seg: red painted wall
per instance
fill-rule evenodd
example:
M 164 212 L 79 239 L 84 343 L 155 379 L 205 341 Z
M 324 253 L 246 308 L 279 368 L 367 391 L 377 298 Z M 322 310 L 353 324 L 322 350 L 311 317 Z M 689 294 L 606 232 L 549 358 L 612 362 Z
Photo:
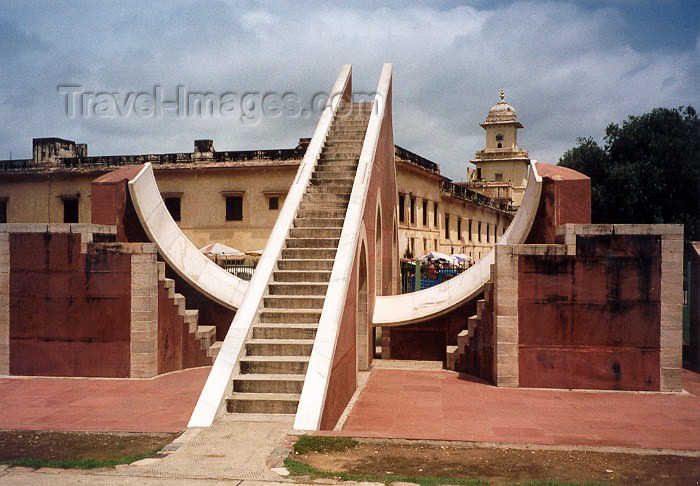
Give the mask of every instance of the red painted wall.
M 117 226 L 117 241 L 132 242 L 145 242 L 149 241 L 144 230 L 141 226 L 130 198 L 127 183 L 137 175 L 142 170 L 143 166 L 139 165 L 118 170 L 108 173 L 91 182 L 91 223 Z
M 538 163 L 537 168 L 538 172 L 542 177 L 542 191 L 537 214 L 530 232 L 526 241 L 527 244 L 540 243 L 555 243 L 555 226 L 570 223 L 587 224 L 591 222 L 591 180 L 586 176 L 568 168 Z
M 396 181 L 392 116 L 392 89 L 390 85 L 385 103 L 383 119 L 363 215 L 363 224 L 366 233 L 367 255 L 368 290 L 369 297 L 367 322 L 370 327 L 367 345 L 370 352 L 370 363 L 373 355 L 374 343 L 371 322 L 374 309 L 374 296 L 378 293 L 386 295 L 391 294 L 393 275 L 393 260 L 392 237 L 394 229 L 394 216 L 396 204 Z M 353 272 L 347 295 L 326 398 L 321 424 L 321 429 L 332 429 L 336 423 L 356 389 L 357 369 L 356 325 L 357 285 L 357 277 L 359 250 L 353 265 Z M 381 291 L 377 291 L 375 278 L 376 232 L 377 204 L 381 209 L 381 218 L 382 270 Z M 347 93 L 352 93 L 350 84 Z
M 520 386 L 527 387 L 610 389 L 621 390 L 659 390 L 661 244 L 659 236 L 602 235 L 598 236 L 577 236 L 577 256 L 536 255 L 520 257 L 518 274 L 519 352 Z
M 10 373 L 14 375 L 77 376 L 129 377 L 130 328 L 130 255 L 106 249 L 86 254 L 80 254 L 81 235 L 73 233 L 10 233 L 9 238 L 11 260 L 10 277 Z

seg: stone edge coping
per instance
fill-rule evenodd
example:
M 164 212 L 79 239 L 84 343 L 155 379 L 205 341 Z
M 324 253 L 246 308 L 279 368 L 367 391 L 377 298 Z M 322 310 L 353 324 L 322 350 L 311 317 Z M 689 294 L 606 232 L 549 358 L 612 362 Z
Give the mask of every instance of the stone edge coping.
M 116 235 L 117 231 L 116 226 L 110 225 L 104 225 L 80 223 L 4 223 L 0 225 L 0 232 L 11 233 L 76 233 L 87 234 L 85 233 Z

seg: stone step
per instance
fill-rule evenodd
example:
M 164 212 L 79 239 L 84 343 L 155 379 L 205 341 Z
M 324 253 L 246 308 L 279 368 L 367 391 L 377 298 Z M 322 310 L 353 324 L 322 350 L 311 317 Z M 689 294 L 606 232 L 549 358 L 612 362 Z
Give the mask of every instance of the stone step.
M 185 312 L 184 320 L 189 326 L 189 332 L 192 333 L 196 332 L 197 330 L 199 318 L 199 311 L 197 310 L 186 309 Z
M 485 301 L 484 299 L 480 299 L 476 301 L 477 316 L 480 320 L 481 319 L 483 315 L 485 307 Z
M 469 347 L 470 335 L 469 330 L 467 329 L 460 332 L 457 337 L 457 344 L 459 349 L 459 353 L 462 354 L 465 352 L 467 347 Z
M 340 148 L 334 147 L 332 148 L 325 148 L 322 154 L 322 159 L 325 160 L 344 159 L 353 160 L 354 162 L 358 162 L 362 150 L 351 150 L 344 148 Z
M 217 357 L 223 343 L 223 341 L 215 341 L 207 350 L 207 356 L 211 357 L 215 359 Z
M 330 247 L 337 248 L 339 242 L 339 238 L 287 238 L 286 243 L 286 248 L 315 248 L 317 247 L 332 248 Z
M 328 194 L 338 194 L 340 191 L 349 195 L 351 192 L 354 181 L 348 181 L 338 184 L 326 183 L 322 181 L 313 181 L 314 185 L 307 186 L 307 194 L 319 194 L 323 193 Z M 347 207 L 347 203 L 343 200 L 338 200 L 340 203 L 337 209 L 345 210 Z
M 327 283 L 330 279 L 331 271 L 320 271 L 322 270 L 306 271 L 302 270 L 294 271 L 276 270 L 273 274 L 273 278 L 275 282 L 297 282 L 301 283 L 306 282 L 320 282 Z
M 468 329 L 473 336 L 474 331 L 478 328 L 478 327 L 480 323 L 480 318 L 476 315 L 474 315 L 469 317 L 467 322 L 468 324 Z
M 361 149 L 362 144 L 363 140 L 361 137 L 354 137 L 349 134 L 341 132 L 326 140 L 323 148 L 340 147 L 347 147 Z
M 339 209 L 346 210 L 347 208 L 349 199 L 346 201 L 324 201 L 326 202 L 311 201 L 307 199 L 302 199 L 299 209 L 313 209 L 317 208 L 330 209 Z
M 302 282 L 288 283 L 272 282 L 268 284 L 269 295 L 302 295 L 325 296 L 328 288 L 328 283 L 316 283 Z
M 321 309 L 264 309 L 260 311 L 259 322 L 265 324 L 272 323 L 318 324 L 321 313 Z
M 318 324 L 297 324 L 281 323 L 279 324 L 258 324 L 253 327 L 252 335 L 253 339 L 314 339 L 318 328 Z
M 343 203 L 342 207 L 347 207 L 350 197 L 350 193 L 316 193 L 308 190 L 312 188 L 308 188 L 307 192 L 304 196 L 304 200 L 313 203 L 323 203 L 328 202 Z
M 282 259 L 302 259 L 317 260 L 334 259 L 337 249 L 338 248 L 286 248 L 282 250 Z
M 310 228 L 306 227 L 302 228 L 297 227 L 295 228 L 291 228 L 289 234 L 289 238 L 311 238 L 315 237 L 322 238 L 330 238 L 339 239 L 341 234 L 342 228 Z
M 313 339 L 252 339 L 245 343 L 247 356 L 310 356 L 314 343 Z
M 332 259 L 316 259 L 312 260 L 306 259 L 282 259 L 277 261 L 278 270 L 289 271 L 311 271 L 316 270 L 331 271 L 333 266 L 334 260 Z
M 318 162 L 315 168 L 315 173 L 321 174 L 322 173 L 343 171 L 341 172 L 355 172 L 358 165 L 356 161 L 354 162 L 335 159 L 337 160 L 322 160 Z
M 324 166 L 326 165 L 330 166 L 339 165 L 351 165 L 357 167 L 359 159 L 359 154 L 340 154 L 332 152 L 322 152 L 319 157 L 316 168 L 320 165 Z
M 216 326 L 200 325 L 197 328 L 195 335 L 200 341 L 200 348 L 205 350 L 211 347 L 211 346 L 216 340 Z
M 241 374 L 299 374 L 303 376 L 307 371 L 309 360 L 309 356 L 244 356 L 240 361 Z
M 331 178 L 327 176 L 322 178 L 313 177 L 310 182 L 309 188 L 316 187 L 322 187 L 330 185 L 337 188 L 336 193 L 345 193 L 349 195 L 352 190 L 352 186 L 354 182 L 354 173 L 352 178 Z M 312 191 L 307 190 L 307 193 L 314 193 Z
M 361 127 L 366 130 L 367 125 L 369 120 L 369 116 L 364 116 L 359 117 L 351 116 L 337 116 L 333 123 L 333 128 L 341 129 L 344 128 L 350 128 Z
M 242 374 L 233 379 L 233 391 L 239 393 L 271 393 L 294 394 L 300 394 L 302 390 L 304 382 L 304 375 L 300 374 Z
M 277 295 L 267 296 L 263 298 L 265 309 L 322 309 L 325 298 L 325 294 L 323 295 Z
M 237 393 L 227 399 L 227 411 L 230 413 L 253 413 L 276 414 L 295 414 L 297 409 L 300 396 L 299 394 L 282 394 L 260 393 Z
M 186 301 L 185 297 L 181 294 L 177 293 L 174 293 L 173 299 L 172 299 L 174 303 L 178 308 L 178 313 L 179 315 L 184 317 L 186 309 Z
M 297 213 L 296 217 L 301 218 L 344 218 L 346 214 L 346 208 L 313 208 L 311 209 L 299 209 Z
M 342 227 L 345 220 L 344 218 L 315 218 L 297 217 L 294 221 L 294 227 L 304 227 L 311 228 L 320 227 L 327 228 Z
M 456 370 L 458 355 L 458 346 L 446 346 L 446 369 L 451 370 Z
M 356 172 L 356 170 L 342 170 L 338 169 L 336 170 L 329 170 L 315 171 L 312 175 L 312 180 L 341 180 L 343 181 L 354 180 Z

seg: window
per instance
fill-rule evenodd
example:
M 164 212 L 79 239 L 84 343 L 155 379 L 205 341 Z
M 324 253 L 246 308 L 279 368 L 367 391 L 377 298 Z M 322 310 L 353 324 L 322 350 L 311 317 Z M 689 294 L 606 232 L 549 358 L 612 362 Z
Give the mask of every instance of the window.
M 164 196 L 164 202 L 166 207 L 168 211 L 174 220 L 179 222 L 181 219 L 181 198 L 178 196 Z
M 0 198 L 0 224 L 5 223 L 7 223 L 7 207 L 8 199 L 6 198 Z
M 423 227 L 427 227 L 428 225 L 428 201 L 424 200 L 423 202 L 423 206 L 422 223 Z
M 268 206 L 269 210 L 278 210 L 279 208 L 279 197 L 277 196 L 270 196 L 268 199 Z
M 496 224 L 494 227 L 494 242 L 497 242 L 497 232 L 498 228 Z
M 502 182 L 503 180 L 503 174 L 501 173 L 496 173 L 495 176 L 495 181 L 498 182 Z
M 400 223 L 405 221 L 405 195 L 403 194 L 399 194 L 399 219 Z
M 79 223 L 79 199 L 76 197 L 63 197 L 64 210 L 63 223 Z
M 242 206 L 243 198 L 242 196 L 226 196 L 226 221 L 243 221 L 243 210 Z
M 486 225 L 486 241 L 487 243 L 490 242 L 490 225 L 488 222 Z
M 445 216 L 445 239 L 450 239 L 449 222 L 449 214 L 446 213 Z
M 433 217 L 434 215 L 433 221 L 433 225 L 436 230 L 438 227 L 438 203 L 434 203 L 434 205 L 433 212 L 434 210 Z
M 481 168 L 477 168 L 477 180 L 481 180 L 482 178 L 482 173 Z
M 410 197 L 410 222 L 411 224 L 415 224 L 415 197 Z
M 472 221 L 470 218 L 468 221 L 468 240 L 471 241 L 472 241 Z
M 478 234 L 478 241 L 480 242 L 482 241 L 481 226 L 481 222 L 478 222 L 477 228 Z
M 462 219 L 463 218 L 459 217 L 457 219 L 457 239 L 460 240 L 461 240 L 462 236 Z
M 434 248 L 436 252 L 438 249 L 438 240 L 436 239 L 434 239 Z

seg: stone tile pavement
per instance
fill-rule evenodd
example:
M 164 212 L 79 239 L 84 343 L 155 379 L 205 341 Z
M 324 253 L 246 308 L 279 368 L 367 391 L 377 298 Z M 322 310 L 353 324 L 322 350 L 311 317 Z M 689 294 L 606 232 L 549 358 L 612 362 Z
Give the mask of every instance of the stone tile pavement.
M 0 377 L 0 430 L 43 430 L 66 431 L 119 432 L 179 432 L 185 429 L 211 367 L 203 367 L 174 372 L 148 379 L 60 378 L 26 377 Z
M 684 391 L 679 394 L 519 389 L 499 388 L 486 384 L 468 376 L 445 370 L 431 371 L 374 369 L 341 431 L 328 434 L 361 437 L 466 441 L 494 443 L 527 443 L 548 445 L 625 447 L 700 450 L 700 374 L 683 370 Z

